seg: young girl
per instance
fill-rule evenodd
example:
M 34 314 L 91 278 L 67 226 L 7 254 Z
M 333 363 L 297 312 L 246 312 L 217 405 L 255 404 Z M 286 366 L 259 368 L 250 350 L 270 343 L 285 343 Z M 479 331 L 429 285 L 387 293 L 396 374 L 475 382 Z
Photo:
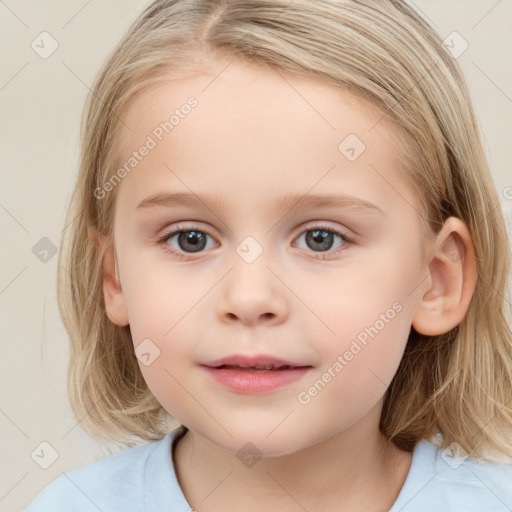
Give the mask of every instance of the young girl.
M 82 160 L 61 255 L 59 282 L 61 312 L 72 341 L 69 391 L 75 414 L 91 434 L 123 444 L 129 449 L 60 475 L 35 498 L 26 511 L 337 511 L 506 511 L 512 508 L 512 345 L 507 284 L 510 252 L 500 200 L 490 176 L 468 91 L 454 56 L 419 15 L 401 0 L 157 0 L 147 7 L 109 58 L 92 90 L 84 119 Z

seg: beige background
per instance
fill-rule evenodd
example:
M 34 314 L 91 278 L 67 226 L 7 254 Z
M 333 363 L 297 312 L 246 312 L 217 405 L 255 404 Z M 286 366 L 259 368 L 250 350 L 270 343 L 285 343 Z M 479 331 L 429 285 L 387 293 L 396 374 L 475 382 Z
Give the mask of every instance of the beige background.
M 79 120 L 88 89 L 103 60 L 145 4 L 145 0 L 62 0 L 58 1 L 0 0 L 0 34 L 3 61 L 0 72 L 1 145 L 0 223 L 2 238 L 2 264 L 0 268 L 0 308 L 2 332 L 0 423 L 1 436 L 0 511 L 19 511 L 49 482 L 71 468 L 83 465 L 105 455 L 106 451 L 89 438 L 72 415 L 66 396 L 66 375 L 68 355 L 68 339 L 59 317 L 56 302 L 57 255 L 48 254 L 48 261 L 42 263 L 32 251 L 44 236 L 59 247 L 65 210 L 77 168 Z M 504 208 L 512 208 L 512 143 L 512 63 L 511 0 L 415 0 L 412 4 L 416 6 L 444 38 L 456 30 L 470 45 L 458 59 L 467 77 L 481 123 L 496 185 L 503 199 Z M 30 45 L 45 30 L 58 42 L 57 50 L 44 60 Z M 41 442 L 48 442 L 59 455 L 46 470 L 37 463 L 51 462 L 51 450 Z M 46 455 L 30 457 L 35 450 Z

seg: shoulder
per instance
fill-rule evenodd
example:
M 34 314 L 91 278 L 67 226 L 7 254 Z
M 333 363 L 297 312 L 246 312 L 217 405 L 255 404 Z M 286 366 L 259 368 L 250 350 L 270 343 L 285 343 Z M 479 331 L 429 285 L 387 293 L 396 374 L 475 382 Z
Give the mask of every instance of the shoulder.
M 47 485 L 22 512 L 68 512 L 72 510 L 77 512 L 99 510 L 106 512 L 117 510 L 129 511 L 144 510 L 144 491 L 145 471 L 148 460 L 158 452 L 164 452 L 170 445 L 173 431 L 161 440 L 137 446 L 116 454 L 105 457 L 87 465 L 65 472 Z
M 395 505 L 399 506 L 396 510 L 420 512 L 438 509 L 444 512 L 480 512 L 485 509 L 495 512 L 508 511 L 512 510 L 512 464 L 492 462 L 476 459 L 449 448 L 443 449 L 424 439 L 416 446 L 409 474 Z M 390 511 L 395 512 L 395 507 Z
M 464 452 L 455 452 L 456 446 L 442 449 L 424 440 L 421 447 L 425 453 L 425 459 L 430 458 L 435 472 L 435 481 L 449 483 L 454 487 L 458 486 L 474 493 L 472 497 L 484 495 L 489 499 L 493 493 L 510 501 L 512 497 L 512 464 L 497 463 L 473 458 Z

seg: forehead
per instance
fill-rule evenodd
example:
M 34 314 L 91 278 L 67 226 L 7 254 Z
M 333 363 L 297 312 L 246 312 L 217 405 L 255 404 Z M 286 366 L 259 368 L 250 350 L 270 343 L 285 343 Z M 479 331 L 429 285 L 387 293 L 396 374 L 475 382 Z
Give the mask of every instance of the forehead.
M 194 186 L 196 193 L 214 188 L 227 193 L 235 191 L 283 192 L 283 188 L 304 194 L 316 184 L 328 188 L 342 184 L 348 190 L 357 183 L 365 180 L 369 188 L 379 180 L 378 173 L 395 183 L 401 181 L 400 133 L 383 114 L 370 103 L 326 82 L 273 70 L 234 60 L 220 61 L 205 71 L 162 80 L 137 96 L 123 113 L 119 133 L 119 164 L 124 165 L 143 144 L 153 146 L 146 156 L 138 160 L 119 188 L 127 190 L 133 201 L 155 191 L 155 186 Z

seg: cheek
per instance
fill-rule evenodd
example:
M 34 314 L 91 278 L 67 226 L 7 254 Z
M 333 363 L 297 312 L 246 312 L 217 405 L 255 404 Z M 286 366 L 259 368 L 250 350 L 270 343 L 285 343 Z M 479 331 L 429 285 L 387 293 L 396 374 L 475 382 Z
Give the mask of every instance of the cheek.
M 323 347 L 321 357 L 323 364 L 310 381 L 306 383 L 297 397 L 298 407 L 304 417 L 323 417 L 327 435 L 330 425 L 337 429 L 350 428 L 357 419 L 363 417 L 381 401 L 401 361 L 410 329 L 410 323 L 405 310 L 396 302 L 391 307 L 382 309 L 378 303 L 371 306 L 375 314 L 365 308 L 363 312 L 355 310 L 347 314 L 347 322 L 338 321 L 336 338 L 317 344 Z
M 363 262 L 351 266 L 351 272 L 338 281 L 328 285 L 315 304 L 316 310 L 331 332 L 322 327 L 321 341 L 316 337 L 324 367 L 321 371 L 337 375 L 328 386 L 330 392 L 348 402 L 358 403 L 367 398 L 371 400 L 383 394 L 394 376 L 404 352 L 411 327 L 416 297 L 413 291 L 420 280 L 420 267 L 409 255 L 397 251 L 379 251 L 379 258 L 375 258 L 373 266 Z M 325 379 L 331 378 L 326 374 Z
M 134 261 L 132 270 L 127 267 L 127 274 L 131 277 L 123 288 L 130 320 L 130 329 L 134 347 L 142 374 L 149 388 L 167 412 L 180 421 L 188 417 L 186 412 L 196 410 L 197 406 L 190 394 L 187 384 L 187 378 L 195 363 L 194 354 L 198 341 L 207 336 L 207 327 L 200 319 L 204 305 L 200 300 L 212 285 L 204 280 L 198 284 L 190 273 L 170 271 L 168 266 L 159 261 L 146 262 Z M 140 272 L 140 268 L 152 270 Z
M 327 275 L 317 287 L 303 286 L 303 292 L 310 301 L 312 308 L 330 329 L 332 339 L 349 340 L 357 337 L 363 342 L 373 334 L 379 333 L 379 338 L 385 339 L 393 334 L 397 336 L 408 332 L 412 319 L 412 314 L 417 296 L 413 293 L 421 281 L 420 265 L 405 251 L 398 250 L 395 246 L 384 247 L 370 251 L 360 258 L 356 257 L 341 269 L 338 276 Z M 330 333 L 324 329 L 328 338 Z
M 396 301 L 391 304 L 384 303 L 386 307 L 380 307 L 376 305 L 372 308 L 368 307 L 364 312 L 352 311 L 346 322 L 337 324 L 337 335 L 330 347 L 324 347 L 323 360 L 326 364 L 322 371 L 337 375 L 336 379 L 340 391 L 345 394 L 349 390 L 354 397 L 366 394 L 369 389 L 383 393 L 393 377 L 403 354 L 410 330 L 410 318 L 400 302 Z
M 191 384 L 191 375 L 195 375 L 197 360 L 196 352 L 197 340 L 202 338 L 204 334 L 190 328 L 190 324 L 183 315 L 179 313 L 174 315 L 167 314 L 162 322 L 162 316 L 166 312 L 161 309 L 155 308 L 145 316 L 142 310 L 136 326 L 130 326 L 140 369 L 144 379 L 153 394 L 168 413 L 179 421 L 183 422 L 189 419 L 191 412 L 200 413 L 197 400 L 201 398 L 200 391 Z M 134 340 L 143 340 L 138 342 Z
M 123 290 L 126 300 L 134 344 L 146 337 L 160 339 L 167 339 L 174 331 L 176 326 L 185 324 L 190 321 L 190 314 L 194 310 L 202 296 L 206 294 L 211 284 L 202 279 L 198 280 L 191 271 L 177 271 L 176 265 L 167 265 L 162 255 L 145 260 L 141 258 L 126 269 L 128 278 L 126 286 L 123 282 Z

